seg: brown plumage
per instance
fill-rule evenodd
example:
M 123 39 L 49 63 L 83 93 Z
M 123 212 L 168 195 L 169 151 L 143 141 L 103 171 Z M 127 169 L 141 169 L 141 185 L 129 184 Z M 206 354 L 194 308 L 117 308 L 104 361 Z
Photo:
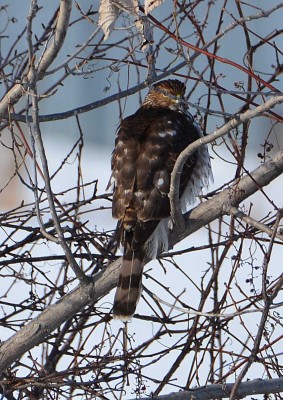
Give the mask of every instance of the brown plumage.
M 120 240 L 124 248 L 123 260 L 113 306 L 113 316 L 124 320 L 129 319 L 134 313 L 140 294 L 143 269 L 145 262 L 156 257 L 158 253 L 168 249 L 168 232 L 170 225 L 170 204 L 168 196 L 170 185 L 171 173 L 177 158 L 181 151 L 202 135 L 192 117 L 186 110 L 184 99 L 185 89 L 184 84 L 177 80 L 165 80 L 154 85 L 149 92 L 142 105 L 136 113 L 122 120 L 118 129 L 112 159 L 112 178 L 114 182 L 114 190 L 112 210 L 113 217 L 119 220 L 118 225 Z M 207 185 L 211 174 L 210 161 L 207 148 L 203 147 L 191 156 L 187 161 L 181 174 L 180 195 L 182 210 L 186 210 L 188 204 L 192 204 L 203 186 Z

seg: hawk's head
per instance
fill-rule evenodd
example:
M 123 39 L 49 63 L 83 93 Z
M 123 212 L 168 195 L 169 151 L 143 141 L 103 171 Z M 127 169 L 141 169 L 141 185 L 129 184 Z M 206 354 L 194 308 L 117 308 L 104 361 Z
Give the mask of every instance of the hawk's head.
M 181 111 L 185 111 L 186 108 L 184 99 L 185 91 L 185 85 L 178 80 L 164 80 L 153 85 L 144 100 L 142 106 L 148 108 L 168 108 L 172 110 Z

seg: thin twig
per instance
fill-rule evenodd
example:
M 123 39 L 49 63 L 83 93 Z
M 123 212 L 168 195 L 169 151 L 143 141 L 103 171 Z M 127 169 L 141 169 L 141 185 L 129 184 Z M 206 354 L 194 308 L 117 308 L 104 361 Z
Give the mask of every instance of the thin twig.
M 248 225 L 252 226 L 258 230 L 266 233 L 270 236 L 274 235 L 274 230 L 270 228 L 265 224 L 261 223 L 247 215 L 242 211 L 235 207 L 230 205 L 228 206 L 224 205 L 224 210 L 228 215 L 232 215 L 236 218 L 238 218 L 242 220 L 248 224 Z M 282 241 L 283 241 L 283 235 L 278 233 L 276 233 L 276 238 L 277 238 Z

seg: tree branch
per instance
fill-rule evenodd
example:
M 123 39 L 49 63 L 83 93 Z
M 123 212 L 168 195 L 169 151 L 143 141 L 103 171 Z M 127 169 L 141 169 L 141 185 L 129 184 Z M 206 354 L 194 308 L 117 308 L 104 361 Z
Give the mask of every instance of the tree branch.
M 229 397 L 234 385 L 232 382 L 227 384 L 213 384 L 195 389 L 175 393 L 171 393 L 164 395 L 154 397 L 154 400 L 206 400 L 220 398 L 229 398 Z M 238 388 L 237 393 L 237 398 L 242 398 L 249 395 L 264 394 L 278 393 L 283 392 L 283 378 L 276 379 L 257 379 L 241 383 Z M 143 398 L 140 398 L 140 400 L 147 400 L 148 396 Z
M 171 246 L 175 245 L 178 241 L 182 240 L 202 227 L 225 214 L 227 209 L 231 206 L 237 207 L 243 201 L 248 198 L 256 192 L 260 190 L 283 173 L 283 151 L 279 151 L 274 157 L 254 170 L 254 171 L 239 180 L 235 180 L 229 187 L 211 199 L 201 204 L 184 215 L 186 223 L 184 232 L 180 232 L 177 227 L 172 231 L 169 242 Z
M 68 28 L 69 22 L 72 6 L 72 0 L 60 0 L 60 6 L 54 37 L 50 45 L 42 56 L 37 67 L 37 72 L 36 81 L 43 79 L 47 69 L 52 63 L 55 59 L 63 45 L 66 34 Z M 6 115 L 12 106 L 17 103 L 22 96 L 25 90 L 29 90 L 29 84 L 31 80 L 33 72 L 29 71 L 24 79 L 22 83 L 17 83 L 7 92 L 5 96 L 2 100 L 0 104 L 0 116 Z
M 182 221 L 181 211 L 179 205 L 179 197 L 180 177 L 184 166 L 189 156 L 190 156 L 203 145 L 210 143 L 223 136 L 240 125 L 260 115 L 266 111 L 283 102 L 283 96 L 275 96 L 264 103 L 252 110 L 249 110 L 241 114 L 237 115 L 228 122 L 214 132 L 193 142 L 185 149 L 181 153 L 177 159 L 172 172 L 170 186 L 169 198 L 170 202 L 171 214 L 173 221 Z
M 96 302 L 102 297 L 115 287 L 117 283 L 121 259 L 115 260 L 115 262 L 108 266 L 106 270 L 97 274 L 92 282 L 79 286 L 70 293 L 66 295 L 58 302 L 48 307 L 36 318 L 27 324 L 24 325 L 22 329 L 5 342 L 0 346 L 0 374 L 4 372 L 11 364 L 29 350 L 43 341 L 46 337 L 63 323 L 88 305 Z M 178 242 L 212 221 L 218 218 L 225 213 L 226 207 L 230 205 L 236 206 L 253 194 L 261 189 L 282 174 L 283 170 L 283 151 L 279 151 L 274 158 L 269 160 L 257 168 L 250 174 L 239 180 L 234 181 L 232 185 L 215 196 L 211 199 L 203 203 L 184 215 L 186 223 L 185 231 L 179 232 L 176 226 L 169 237 L 171 247 Z
M 227 215 L 232 215 L 236 218 L 240 219 L 247 223 L 249 225 L 260 231 L 264 232 L 271 237 L 274 233 L 274 229 L 268 228 L 270 227 L 265 224 L 261 223 L 247 215 L 242 211 L 235 207 L 231 206 L 228 206 L 226 210 Z M 278 233 L 275 234 L 276 238 L 282 241 L 283 241 L 283 235 Z

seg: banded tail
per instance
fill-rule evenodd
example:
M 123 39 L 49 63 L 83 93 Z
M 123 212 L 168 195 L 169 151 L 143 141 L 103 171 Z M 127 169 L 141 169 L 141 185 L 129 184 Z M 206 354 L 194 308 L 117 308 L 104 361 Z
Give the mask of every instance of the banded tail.
M 135 250 L 127 249 L 124 254 L 119 276 L 119 278 L 114 300 L 113 309 L 113 314 L 114 318 L 120 319 L 126 321 L 130 319 L 133 315 L 140 297 L 141 292 L 141 288 L 142 276 L 144 264 L 143 260 L 144 258 L 144 254 L 143 250 Z

